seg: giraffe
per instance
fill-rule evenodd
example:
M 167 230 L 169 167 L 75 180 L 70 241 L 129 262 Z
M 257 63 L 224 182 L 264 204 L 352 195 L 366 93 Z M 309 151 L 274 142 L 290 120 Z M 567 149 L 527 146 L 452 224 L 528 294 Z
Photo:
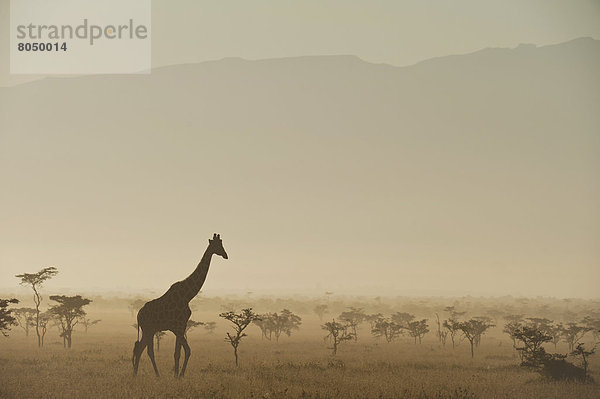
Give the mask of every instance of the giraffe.
M 132 362 L 134 374 L 136 377 L 141 355 L 146 347 L 157 378 L 159 374 L 154 357 L 154 336 L 156 332 L 169 330 L 175 334 L 176 338 L 174 358 L 175 363 L 174 372 L 175 377 L 183 377 L 191 352 L 185 336 L 186 325 L 191 315 L 189 303 L 199 292 L 206 278 L 213 253 L 228 260 L 228 256 L 224 248 L 219 234 L 214 234 L 212 239 L 209 239 L 209 245 L 194 272 L 184 280 L 174 283 L 164 295 L 148 302 L 139 310 L 137 317 L 138 323 L 138 339 L 134 345 Z M 185 356 L 181 370 L 179 373 L 179 362 L 183 346 Z M 139 332 L 140 327 L 142 331 L 142 337 L 140 341 Z

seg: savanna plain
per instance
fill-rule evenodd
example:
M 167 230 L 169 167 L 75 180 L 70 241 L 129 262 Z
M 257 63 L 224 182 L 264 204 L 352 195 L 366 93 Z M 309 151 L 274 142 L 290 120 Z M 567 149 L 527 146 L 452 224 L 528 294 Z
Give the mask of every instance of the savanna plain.
M 71 349 L 65 348 L 56 328 L 48 327 L 44 346 L 39 349 L 34 328 L 27 337 L 23 328 L 14 325 L 7 338 L 0 338 L 0 397 L 5 398 L 439 398 L 600 398 L 600 362 L 596 353 L 588 357 L 589 379 L 585 382 L 573 380 L 552 380 L 520 364 L 521 359 L 504 327 L 513 315 L 565 323 L 598 313 L 599 301 L 511 298 L 353 298 L 332 296 L 320 298 L 210 298 L 201 296 L 192 302 L 192 320 L 208 323 L 188 330 L 187 337 L 192 352 L 185 377 L 177 379 L 173 376 L 174 336 L 168 332 L 160 341 L 160 347 L 155 350 L 160 377 L 155 377 L 149 358 L 143 353 L 137 378 L 132 374 L 132 350 L 137 334 L 135 326 L 136 301 L 132 298 L 114 298 L 92 297 L 92 303 L 87 306 L 87 318 L 102 320 L 85 330 L 80 322 L 74 329 Z M 356 336 L 341 342 L 334 356 L 328 332 L 321 327 L 351 309 L 383 317 L 399 312 L 415 315 L 415 320 L 427 319 L 427 330 L 420 342 L 403 330 L 389 342 L 373 333 L 373 324 L 367 318 L 357 325 Z M 250 307 L 260 315 L 288 309 L 301 318 L 301 324 L 278 337 L 265 337 L 258 325 L 250 324 L 239 346 L 239 366 L 236 367 L 232 346 L 225 340 L 226 332 L 233 332 L 231 323 L 218 316 L 221 312 Z M 469 340 L 456 332 L 454 348 L 448 334 L 442 342 L 438 334 L 438 316 L 443 333 L 445 321 L 454 318 L 484 317 L 493 327 L 486 330 L 472 356 Z M 555 346 L 551 341 L 544 344 L 548 352 L 568 354 L 568 342 L 560 340 Z M 596 335 L 590 330 L 580 340 L 593 347 Z M 579 358 L 568 357 L 569 361 L 579 365 Z M 214 329 L 205 328 L 209 322 L 215 322 Z

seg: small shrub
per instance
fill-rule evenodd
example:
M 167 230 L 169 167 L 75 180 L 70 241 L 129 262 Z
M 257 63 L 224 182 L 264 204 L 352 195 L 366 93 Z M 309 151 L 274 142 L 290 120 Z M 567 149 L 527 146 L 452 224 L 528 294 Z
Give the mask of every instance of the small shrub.
M 543 366 L 540 370 L 541 375 L 554 380 L 573 380 L 582 382 L 586 380 L 586 374 L 584 369 L 573 364 L 567 361 L 563 358 L 562 359 L 556 358 L 550 358 L 544 362 Z

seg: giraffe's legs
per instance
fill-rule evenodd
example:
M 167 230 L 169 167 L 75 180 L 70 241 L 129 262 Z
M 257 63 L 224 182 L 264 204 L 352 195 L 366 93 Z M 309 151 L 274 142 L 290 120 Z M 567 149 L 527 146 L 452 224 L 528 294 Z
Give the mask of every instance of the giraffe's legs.
M 142 332 L 142 337 L 141 341 L 136 341 L 134 345 L 133 354 L 133 371 L 135 377 L 138 373 L 138 369 L 141 355 L 148 344 L 148 342 L 147 335 Z
M 175 364 L 174 369 L 174 376 L 178 378 L 179 372 L 179 362 L 181 354 L 182 339 L 181 341 L 182 336 L 177 335 L 176 338 L 175 348 L 174 357 Z
M 182 336 L 182 343 L 184 350 L 185 356 L 180 375 L 180 377 L 183 377 L 185 373 L 187 364 L 189 359 L 191 355 L 191 350 L 188 344 L 187 340 L 185 336 Z
M 148 341 L 149 341 L 147 345 L 147 350 L 148 356 L 149 356 L 153 366 L 156 376 L 156 377 L 160 377 L 155 360 L 154 353 L 154 337 L 155 336 L 151 335 Z

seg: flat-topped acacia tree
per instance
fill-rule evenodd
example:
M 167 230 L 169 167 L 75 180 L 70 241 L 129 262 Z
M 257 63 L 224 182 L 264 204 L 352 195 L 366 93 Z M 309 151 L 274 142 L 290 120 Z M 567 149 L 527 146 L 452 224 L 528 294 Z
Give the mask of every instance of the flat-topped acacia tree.
M 74 296 L 54 295 L 49 298 L 59 304 L 52 306 L 49 310 L 49 312 L 58 322 L 63 340 L 64 347 L 71 348 L 72 340 L 72 333 L 75 326 L 82 318 L 86 316 L 86 312 L 83 310 L 83 306 L 88 305 L 92 301 L 79 295 Z
M 187 333 L 191 330 L 195 328 L 206 324 L 204 322 L 200 322 L 191 319 L 187 321 L 185 330 L 184 334 L 185 334 L 187 338 Z
M 93 320 L 85 317 L 81 319 L 81 322 L 85 329 L 85 333 L 87 334 L 89 327 L 90 327 L 99 323 L 101 320 L 99 319 Z
M 480 338 L 489 328 L 494 327 L 494 324 L 488 321 L 475 318 L 473 318 L 466 321 L 458 323 L 458 327 L 463 333 L 465 337 L 470 343 L 471 355 L 473 359 L 474 356 L 474 347 Z
M 27 285 L 31 286 L 34 293 L 34 302 L 36 307 L 35 324 L 39 347 L 43 346 L 40 331 L 40 306 L 42 298 L 39 290 L 42 286 L 44 282 L 58 274 L 57 268 L 53 267 L 47 267 L 35 273 L 24 273 L 15 276 L 21 279 L 20 285 Z

